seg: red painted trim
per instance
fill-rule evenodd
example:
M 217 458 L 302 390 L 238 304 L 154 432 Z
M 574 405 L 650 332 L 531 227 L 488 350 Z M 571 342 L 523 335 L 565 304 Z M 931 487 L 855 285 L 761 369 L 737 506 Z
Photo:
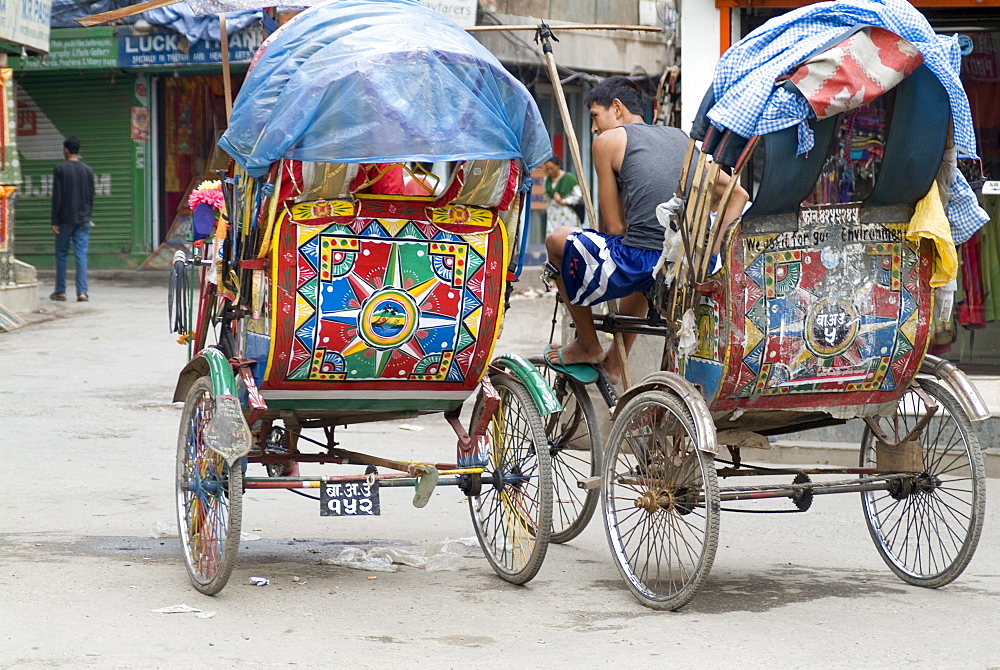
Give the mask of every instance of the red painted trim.
M 508 180 L 503 195 L 496 209 L 504 211 L 508 209 L 517 192 L 519 181 L 520 172 L 516 161 L 511 160 L 508 175 Z

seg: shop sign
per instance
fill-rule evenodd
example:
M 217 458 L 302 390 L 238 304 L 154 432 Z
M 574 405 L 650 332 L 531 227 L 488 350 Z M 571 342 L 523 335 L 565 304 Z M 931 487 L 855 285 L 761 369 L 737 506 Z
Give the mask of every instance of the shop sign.
M 221 42 L 217 40 L 203 40 L 191 45 L 182 35 L 171 32 L 158 32 L 145 35 L 131 35 L 126 30 L 118 39 L 118 67 L 150 67 L 203 65 L 220 64 L 222 60 Z M 262 30 L 258 25 L 235 33 L 229 36 L 229 60 L 234 63 L 248 63 L 263 39 Z
M 973 34 L 970 39 L 971 47 L 962 60 L 962 77 L 982 82 L 990 82 L 1000 80 L 1000 68 L 997 63 L 1000 59 L 1000 47 L 993 37 L 993 33 L 985 32 Z
M 471 27 L 476 25 L 476 20 L 478 0 L 418 0 L 424 5 L 442 14 L 463 28 Z
M 49 54 L 37 57 L 14 58 L 12 66 L 18 70 L 89 69 L 117 68 L 118 64 L 116 38 L 113 27 L 97 27 L 93 28 L 74 28 L 53 30 L 51 34 Z
M 45 52 L 49 51 L 51 0 L 0 0 L 0 39 L 17 45 L 21 45 L 34 50 Z

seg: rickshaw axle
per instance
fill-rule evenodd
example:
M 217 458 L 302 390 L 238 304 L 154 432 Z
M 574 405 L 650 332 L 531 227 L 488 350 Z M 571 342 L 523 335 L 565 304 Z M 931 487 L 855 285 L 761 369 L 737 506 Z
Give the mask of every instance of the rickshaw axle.
M 729 487 L 720 489 L 720 502 L 786 498 L 796 501 L 802 511 L 808 508 L 812 496 L 818 495 L 872 491 L 887 491 L 894 497 L 901 499 L 915 492 L 925 492 L 933 489 L 939 484 L 927 475 L 895 474 L 870 479 L 823 482 L 806 481 L 789 484 L 767 485 L 751 487 Z M 692 490 L 683 488 L 674 490 L 663 488 L 657 490 L 649 489 L 635 499 L 634 506 L 652 513 L 661 508 L 669 512 L 676 511 L 682 514 L 689 512 L 697 505 L 704 505 L 705 499 L 704 494 L 699 492 L 696 497 Z M 655 485 L 657 481 L 644 478 L 628 478 L 624 483 L 634 485 Z
M 326 483 L 336 483 L 365 482 L 370 480 L 367 475 L 352 476 L 306 477 L 244 477 L 244 485 L 246 489 L 286 489 L 319 488 Z M 409 475 L 375 475 L 374 480 L 381 487 L 387 488 L 400 487 L 411 487 L 417 485 L 418 479 Z M 437 481 L 437 486 L 459 486 L 462 475 L 479 474 L 483 471 L 477 469 L 453 470 L 450 476 L 441 476 Z M 529 478 L 509 473 L 503 478 L 501 486 L 517 485 Z M 483 485 L 494 486 L 494 479 L 491 475 L 482 478 Z
M 871 491 L 913 490 L 914 486 L 915 476 L 910 474 L 889 475 L 875 479 L 859 480 L 844 480 L 829 482 L 806 482 L 808 483 L 752 487 L 732 487 L 720 489 L 720 502 L 776 498 L 800 498 L 807 492 L 817 495 Z

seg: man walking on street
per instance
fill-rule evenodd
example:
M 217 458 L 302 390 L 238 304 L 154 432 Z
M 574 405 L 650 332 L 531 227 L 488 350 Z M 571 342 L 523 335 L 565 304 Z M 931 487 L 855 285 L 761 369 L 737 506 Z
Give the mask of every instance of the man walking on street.
M 72 242 L 75 260 L 75 282 L 78 302 L 88 301 L 87 258 L 92 208 L 95 190 L 94 174 L 90 167 L 80 160 L 79 155 L 81 143 L 79 138 L 72 136 L 63 141 L 63 152 L 66 160 L 56 165 L 53 172 L 51 222 L 55 240 L 56 274 L 55 291 L 50 296 L 51 300 L 66 301 L 66 280 L 69 249 Z

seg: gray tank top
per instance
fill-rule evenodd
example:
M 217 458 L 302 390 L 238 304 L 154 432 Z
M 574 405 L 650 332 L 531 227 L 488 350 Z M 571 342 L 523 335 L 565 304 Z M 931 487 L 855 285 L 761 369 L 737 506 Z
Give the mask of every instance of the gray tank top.
M 622 126 L 627 134 L 627 144 L 620 171 L 616 177 L 627 228 L 623 241 L 626 246 L 650 250 L 662 250 L 664 230 L 657 220 L 655 213 L 657 205 L 667 201 L 675 194 L 688 141 L 687 135 L 678 128 L 633 123 Z

